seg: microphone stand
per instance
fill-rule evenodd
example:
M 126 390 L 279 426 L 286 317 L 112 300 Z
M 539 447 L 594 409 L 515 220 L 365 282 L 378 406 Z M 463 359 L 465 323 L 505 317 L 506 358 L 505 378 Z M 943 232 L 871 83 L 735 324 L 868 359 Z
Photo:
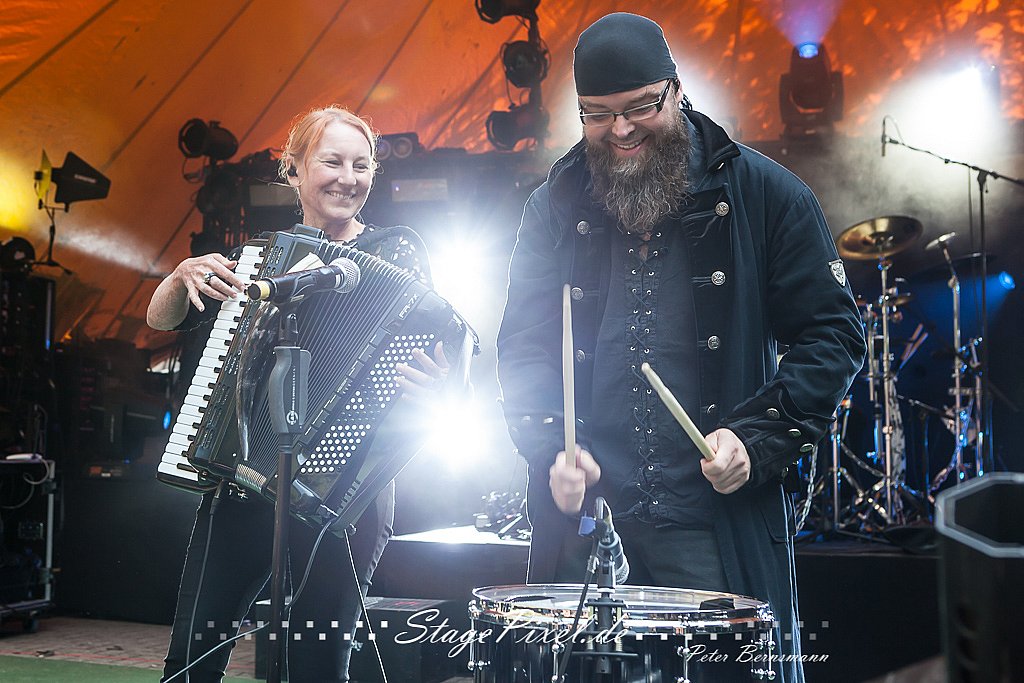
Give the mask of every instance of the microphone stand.
M 66 275 L 74 275 L 72 271 L 53 259 L 53 248 L 55 240 L 55 217 L 56 207 L 45 205 L 40 201 L 40 208 L 45 210 L 50 220 L 49 229 L 49 241 L 45 260 L 38 260 L 31 262 L 31 266 L 44 266 L 60 268 Z
M 989 363 L 989 351 L 987 303 L 987 257 L 985 211 L 984 197 L 988 179 L 1005 180 L 1024 188 L 1024 180 L 1012 177 L 962 161 L 947 158 L 930 151 L 910 145 L 889 136 L 885 133 L 884 118 L 882 140 L 884 157 L 884 145 L 893 144 L 940 159 L 943 163 L 961 166 L 977 173 L 976 177 L 979 194 L 979 228 L 981 263 L 981 359 L 977 374 L 981 376 L 983 384 L 988 375 Z M 987 470 L 992 470 L 994 465 L 992 449 L 992 420 L 991 401 L 981 401 L 981 397 L 977 397 L 983 425 L 983 433 L 977 436 L 982 445 L 979 450 L 982 454 L 982 460 Z M 988 439 L 981 441 L 986 434 Z
M 599 542 L 598 546 L 596 580 L 599 597 L 587 603 L 594 608 L 597 618 L 598 637 L 594 638 L 594 664 L 593 673 L 604 678 L 614 676 L 613 663 L 614 659 L 631 658 L 631 653 L 613 652 L 608 639 L 615 640 L 612 631 L 616 621 L 615 610 L 624 606 L 623 602 L 612 598 L 615 588 L 615 566 L 609 549 Z M 594 535 L 598 540 L 608 534 L 608 524 L 598 517 Z
M 287 630 L 284 624 L 286 605 L 285 585 L 289 537 L 289 509 L 292 475 L 293 444 L 296 435 L 301 432 L 307 410 L 310 352 L 298 347 L 298 324 L 294 308 L 287 310 L 282 306 L 278 345 L 274 348 L 275 364 L 268 381 L 268 393 L 271 421 L 279 442 L 272 563 L 271 608 L 266 682 L 281 683 Z

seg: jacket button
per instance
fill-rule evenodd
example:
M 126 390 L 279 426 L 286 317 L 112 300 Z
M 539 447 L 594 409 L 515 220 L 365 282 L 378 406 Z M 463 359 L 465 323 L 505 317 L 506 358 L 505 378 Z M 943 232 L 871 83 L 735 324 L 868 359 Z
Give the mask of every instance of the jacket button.
M 580 220 L 577 225 L 576 228 L 579 234 L 584 235 L 589 234 L 591 227 L 589 223 L 584 220 Z
M 720 202 L 715 206 L 715 211 L 718 216 L 724 217 L 729 213 L 730 209 L 729 205 L 725 202 Z
M 582 349 L 575 351 L 575 358 L 577 362 L 583 362 L 586 358 L 586 354 Z
M 719 270 L 717 270 L 712 273 L 711 278 L 712 283 L 716 286 L 720 286 L 724 284 L 726 280 L 726 276 L 724 272 Z
M 578 301 L 584 299 L 584 293 L 582 289 L 578 287 L 573 287 L 570 291 L 570 295 L 572 299 Z
M 717 350 L 720 346 L 721 342 L 718 336 L 712 335 L 714 336 L 709 337 L 707 341 L 707 345 L 710 350 Z
M 799 449 L 801 453 L 807 453 L 813 450 L 814 449 L 814 445 L 809 443 L 805 443 Z
M 776 420 L 780 418 L 780 413 L 777 409 L 773 407 L 774 408 L 768 408 L 765 412 L 767 418 L 772 420 Z
M 791 429 L 787 431 L 789 432 L 788 433 L 791 437 L 796 438 L 801 436 L 801 434 L 800 430 L 796 429 Z

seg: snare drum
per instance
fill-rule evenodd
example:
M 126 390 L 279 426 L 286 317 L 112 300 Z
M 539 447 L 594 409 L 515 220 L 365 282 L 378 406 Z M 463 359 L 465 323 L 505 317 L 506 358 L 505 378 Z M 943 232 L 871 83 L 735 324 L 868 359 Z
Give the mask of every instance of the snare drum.
M 475 683 L 550 683 L 567 650 L 571 650 L 565 683 L 588 683 L 599 680 L 620 683 L 672 683 L 690 681 L 774 680 L 778 674 L 772 634 L 773 616 L 767 603 L 750 598 L 720 592 L 637 586 L 619 586 L 608 596 L 619 604 L 613 611 L 611 628 L 598 628 L 593 600 L 600 598 L 597 588 L 590 588 L 578 627 L 571 630 L 582 586 L 569 584 L 536 584 L 478 588 L 469 609 L 475 635 L 469 652 Z

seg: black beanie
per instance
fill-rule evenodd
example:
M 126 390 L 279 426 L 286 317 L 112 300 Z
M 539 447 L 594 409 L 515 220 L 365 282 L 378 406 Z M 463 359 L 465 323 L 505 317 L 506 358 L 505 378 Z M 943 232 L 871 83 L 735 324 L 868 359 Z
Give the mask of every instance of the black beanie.
M 574 52 L 574 75 L 577 93 L 581 96 L 600 96 L 632 90 L 663 80 L 677 77 L 677 69 L 663 32 L 658 24 L 642 16 L 626 13 L 612 13 L 598 20 L 581 34 Z

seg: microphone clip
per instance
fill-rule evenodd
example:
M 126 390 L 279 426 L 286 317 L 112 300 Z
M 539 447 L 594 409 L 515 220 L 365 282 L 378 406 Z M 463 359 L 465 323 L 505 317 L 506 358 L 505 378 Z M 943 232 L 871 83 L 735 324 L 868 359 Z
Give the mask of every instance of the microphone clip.
M 619 536 L 614 529 L 611 512 L 604 499 L 599 496 L 596 501 L 594 518 L 585 514 L 580 517 L 579 536 L 593 538 L 595 545 L 596 561 L 599 587 L 613 587 L 626 581 L 630 568 Z

